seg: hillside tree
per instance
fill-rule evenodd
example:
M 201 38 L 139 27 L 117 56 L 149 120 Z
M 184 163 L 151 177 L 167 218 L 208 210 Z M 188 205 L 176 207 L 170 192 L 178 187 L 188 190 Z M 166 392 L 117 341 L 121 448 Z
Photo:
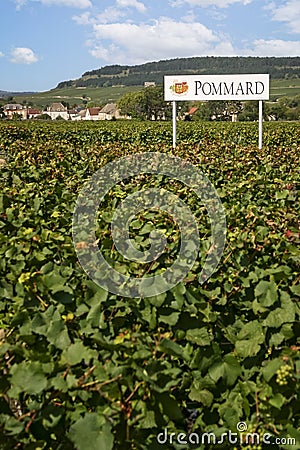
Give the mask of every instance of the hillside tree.
M 164 100 L 163 87 L 161 86 L 151 86 L 138 92 L 131 92 L 126 94 L 118 101 L 117 105 L 123 115 L 128 115 L 134 118 L 146 119 L 150 120 L 152 119 L 157 120 L 163 116 L 170 117 L 171 111 L 170 105 Z

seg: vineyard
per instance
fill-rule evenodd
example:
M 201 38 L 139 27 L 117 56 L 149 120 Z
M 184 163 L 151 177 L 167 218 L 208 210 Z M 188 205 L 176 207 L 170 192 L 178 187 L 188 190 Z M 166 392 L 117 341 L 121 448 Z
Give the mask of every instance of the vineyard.
M 263 150 L 257 150 L 258 125 L 253 123 L 178 123 L 178 147 L 173 152 L 171 123 L 122 122 L 84 123 L 0 123 L 0 170 L 1 174 L 0 219 L 0 449 L 98 450 L 219 449 L 268 449 L 267 443 L 246 442 L 246 430 L 237 429 L 237 425 L 244 422 L 249 432 L 268 436 L 273 449 L 300 449 L 300 260 L 299 209 L 300 126 L 296 123 L 264 123 Z M 200 285 L 197 278 L 210 247 L 210 224 L 205 208 L 194 194 L 179 181 L 149 174 L 133 177 L 115 185 L 104 199 L 98 214 L 98 246 L 107 260 L 121 273 L 142 277 L 162 273 L 177 257 L 180 238 L 178 226 L 165 212 L 149 210 L 137 215 L 130 225 L 130 235 L 139 249 L 148 249 L 150 232 L 157 228 L 166 234 L 166 252 L 153 262 L 139 263 L 122 258 L 113 244 L 110 225 L 113 212 L 128 194 L 151 187 L 170 190 L 193 210 L 199 228 L 200 250 L 197 260 L 183 281 L 168 291 L 151 297 L 130 298 L 107 292 L 88 277 L 79 263 L 72 239 L 72 220 L 77 197 L 85 182 L 100 168 L 118 158 L 142 152 L 172 153 L 199 168 L 215 187 L 226 213 L 227 233 L 225 248 L 219 265 L 208 281 Z M 221 443 L 221 436 L 227 432 L 238 433 L 239 439 L 236 444 Z M 174 438 L 180 434 L 193 437 L 194 441 L 184 444 Z M 169 436 L 163 445 L 156 437 L 166 429 Z M 213 442 L 209 433 L 214 433 L 217 441 Z

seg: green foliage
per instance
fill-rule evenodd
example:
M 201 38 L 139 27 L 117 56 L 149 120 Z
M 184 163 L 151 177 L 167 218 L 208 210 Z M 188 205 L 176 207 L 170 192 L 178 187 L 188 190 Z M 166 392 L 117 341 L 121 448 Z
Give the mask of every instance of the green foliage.
M 163 117 L 170 116 L 170 107 L 164 100 L 163 88 L 160 86 L 152 86 L 144 89 L 142 91 L 130 93 L 125 94 L 118 102 L 118 107 L 123 115 L 128 115 L 134 118 L 146 119 L 151 120 L 151 119 L 156 120 Z
M 244 103 L 242 112 L 239 115 L 239 121 L 257 121 L 258 119 L 259 113 L 258 102 L 256 101 L 248 101 Z M 264 103 L 265 107 L 266 103 Z
M 266 108 L 267 114 L 274 117 L 276 121 L 277 120 L 300 120 L 300 95 L 296 95 L 296 96 L 292 98 L 284 97 L 280 98 L 276 103 L 267 103 Z
M 36 120 L 52 120 L 50 115 L 46 113 L 42 113 L 44 114 L 40 114 L 35 117 Z
M 133 118 L 141 118 L 145 117 L 145 101 L 144 96 L 142 92 L 128 92 L 118 101 L 117 105 L 122 115 L 127 115 Z
M 299 448 L 300 337 L 299 314 L 299 127 L 295 124 L 266 124 L 264 131 L 264 148 L 257 151 L 257 126 L 253 124 L 223 124 L 179 123 L 176 154 L 201 168 L 217 189 L 227 213 L 228 233 L 227 245 L 219 268 L 203 286 L 197 285 L 197 277 L 209 247 L 210 226 L 199 200 L 178 183 L 161 177 L 138 177 L 115 187 L 105 200 L 99 213 L 99 236 L 102 253 L 118 267 L 141 276 L 163 270 L 176 252 L 179 231 L 166 214 L 149 211 L 134 218 L 131 230 L 138 246 L 147 248 L 149 233 L 154 227 L 166 231 L 170 253 L 152 264 L 124 263 L 112 245 L 110 230 L 110 217 L 118 202 L 127 195 L 145 186 L 159 187 L 172 190 L 190 206 L 198 220 L 201 245 L 199 259 L 183 283 L 156 297 L 131 299 L 109 294 L 89 280 L 78 263 L 71 236 L 72 215 L 78 193 L 85 181 L 102 165 L 126 154 L 151 150 L 170 153 L 172 135 L 169 123 L 124 122 L 108 123 L 12 123 L 7 121 L 0 124 L 0 153 L 6 153 L 6 164 L 1 167 L 0 228 L 0 449 L 100 450 L 157 449 L 156 435 L 166 427 L 170 432 L 236 432 L 237 423 L 243 419 L 254 430 L 296 439 L 296 447 L 282 445 L 283 449 Z M 179 448 L 170 443 L 168 449 Z
M 21 114 L 17 113 L 13 113 L 12 118 L 13 121 L 21 121 L 23 118 Z
M 196 113 L 192 116 L 196 119 L 207 121 L 213 120 L 220 121 L 231 121 L 232 114 L 238 114 L 239 120 L 242 115 L 241 112 L 245 107 L 241 102 L 235 101 L 208 101 L 206 102 L 197 102 L 195 105 L 198 109 Z M 253 120 L 257 120 L 258 114 L 257 112 L 255 119 Z

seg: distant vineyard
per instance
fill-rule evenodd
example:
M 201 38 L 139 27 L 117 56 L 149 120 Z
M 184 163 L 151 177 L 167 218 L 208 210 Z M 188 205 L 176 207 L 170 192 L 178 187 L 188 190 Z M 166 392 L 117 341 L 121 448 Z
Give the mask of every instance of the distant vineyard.
M 134 177 L 115 186 L 105 198 L 99 214 L 99 247 L 107 259 L 123 273 L 133 273 L 137 277 L 162 272 L 176 254 L 180 238 L 178 228 L 168 215 L 146 211 L 134 218 L 130 232 L 138 248 L 145 249 L 149 244 L 149 233 L 157 228 L 167 235 L 168 252 L 152 263 L 123 262 L 113 244 L 110 226 L 113 211 L 127 194 L 151 187 L 170 190 L 189 206 L 197 219 L 201 243 L 199 258 L 182 283 L 160 295 L 143 298 L 127 298 L 106 292 L 89 279 L 78 262 L 72 240 L 72 216 L 79 191 L 92 174 L 109 162 L 126 155 L 142 152 L 172 153 L 172 132 L 170 123 L 136 123 L 129 121 L 110 123 L 0 123 L 0 159 L 1 181 L 0 210 L 0 450 L 22 449 L 79 450 L 144 450 L 189 448 L 206 449 L 250 449 L 255 447 L 246 441 L 237 423 L 246 422 L 248 430 L 261 436 L 267 433 L 272 441 L 282 438 L 273 448 L 292 450 L 300 447 L 300 344 L 299 209 L 300 126 L 295 123 L 268 123 L 264 125 L 264 145 L 262 150 L 257 150 L 258 126 L 253 123 L 178 123 L 178 147 L 173 153 L 200 168 L 214 185 L 225 208 L 227 219 L 227 242 L 219 267 L 206 283 L 198 285 L 197 275 L 209 250 L 210 225 L 202 204 L 186 187 L 163 176 Z M 205 443 L 180 445 L 174 441 L 159 446 L 157 435 L 166 429 L 175 436 L 182 432 L 185 436 L 214 433 L 220 443 L 222 433 L 239 433 L 240 440 L 234 445 Z M 261 442 L 256 448 L 270 448 Z

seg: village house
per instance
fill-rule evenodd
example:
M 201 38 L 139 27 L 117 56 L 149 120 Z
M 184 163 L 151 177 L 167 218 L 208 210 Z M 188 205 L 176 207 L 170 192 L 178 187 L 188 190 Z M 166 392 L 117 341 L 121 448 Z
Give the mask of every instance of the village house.
M 125 116 L 121 116 L 119 109 L 117 109 L 117 105 L 114 103 L 108 103 L 102 108 L 99 114 L 100 118 L 100 120 L 110 120 L 115 119 L 126 118 Z
M 53 120 L 57 119 L 59 117 L 63 118 L 61 119 L 69 120 L 69 114 L 67 108 L 62 103 L 56 102 L 58 103 L 53 103 L 48 107 L 46 111 L 43 111 L 44 114 L 48 114 L 51 118 Z
M 75 121 L 79 121 L 83 119 L 82 118 L 80 114 L 80 111 L 77 109 L 73 109 L 68 111 L 69 115 L 69 120 Z
M 144 88 L 153 87 L 157 86 L 156 85 L 156 83 L 151 81 L 145 81 L 144 84 Z
M 41 116 L 41 111 L 39 109 L 28 107 L 27 110 L 27 119 L 33 119 L 39 116 L 40 114 Z
M 82 120 L 111 120 L 123 118 L 127 118 L 129 117 L 121 116 L 120 112 L 117 108 L 117 105 L 114 103 L 107 103 L 102 109 L 98 107 L 94 107 L 88 108 L 85 110 L 85 114 L 82 116 Z
M 56 120 L 59 117 L 65 120 L 79 121 L 82 120 L 90 120 L 94 121 L 99 120 L 112 120 L 124 118 L 129 119 L 130 117 L 121 115 L 115 103 L 108 103 L 103 108 L 97 107 L 91 107 L 83 110 L 77 109 L 67 110 L 69 109 L 59 102 L 53 102 L 46 110 L 42 111 L 35 108 L 27 107 L 20 104 L 7 104 L 4 108 L 4 113 L 6 117 L 11 119 L 15 114 L 19 114 L 22 119 L 33 119 L 42 114 L 47 114 L 52 120 Z
M 82 120 L 100 120 L 99 113 L 101 109 L 100 107 L 90 107 L 85 110 L 85 114 L 82 118 Z
M 81 109 L 83 110 L 80 110 L 78 114 L 80 118 L 79 120 L 85 120 L 84 118 L 86 114 L 86 109 Z
M 15 103 L 17 104 L 9 104 L 5 105 L 3 111 L 5 115 L 8 119 L 12 119 L 14 116 L 15 115 L 19 115 L 22 119 L 26 119 L 27 117 L 27 109 L 25 106 Z

